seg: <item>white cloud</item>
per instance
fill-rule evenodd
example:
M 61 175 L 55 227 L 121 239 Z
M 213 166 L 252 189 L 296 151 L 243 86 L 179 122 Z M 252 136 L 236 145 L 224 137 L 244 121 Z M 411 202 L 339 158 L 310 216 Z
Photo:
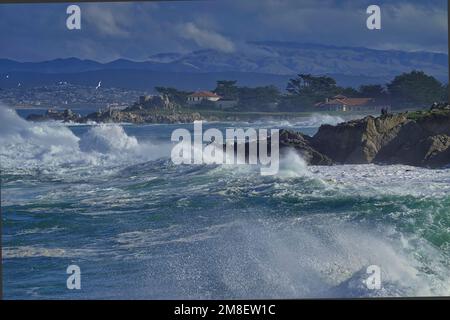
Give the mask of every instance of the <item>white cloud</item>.
M 129 33 L 126 29 L 126 25 L 128 24 L 132 17 L 132 15 L 129 9 L 129 6 L 120 6 L 123 7 L 119 10 L 117 10 L 120 5 L 115 4 L 114 6 L 107 6 L 100 4 L 91 4 L 82 8 L 82 16 L 84 16 L 89 24 L 96 28 L 96 29 L 100 34 L 108 36 L 117 36 L 121 37 L 129 35 Z
M 358 46 L 382 49 L 417 50 L 448 52 L 446 2 L 442 0 L 400 0 L 396 1 L 378 0 L 382 10 L 382 30 L 374 32 L 366 29 L 366 7 L 372 0 L 254 0 L 250 1 L 230 0 L 226 1 L 209 1 L 159 2 L 80 4 L 82 15 L 82 29 L 78 32 L 68 32 L 65 21 L 65 5 L 1 6 L 0 15 L 0 56 L 20 60 L 34 61 L 73 56 L 108 61 L 117 57 L 142 60 L 153 54 L 164 52 L 189 52 L 198 48 L 212 48 L 227 52 L 243 51 L 253 49 L 245 45 L 246 41 L 285 41 L 350 46 Z M 270 54 L 262 50 L 259 54 Z
M 180 33 L 182 37 L 186 39 L 193 40 L 199 47 L 214 49 L 225 52 L 233 52 L 235 49 L 234 43 L 229 40 L 216 32 L 209 30 L 201 29 L 191 22 L 185 24 L 180 27 Z

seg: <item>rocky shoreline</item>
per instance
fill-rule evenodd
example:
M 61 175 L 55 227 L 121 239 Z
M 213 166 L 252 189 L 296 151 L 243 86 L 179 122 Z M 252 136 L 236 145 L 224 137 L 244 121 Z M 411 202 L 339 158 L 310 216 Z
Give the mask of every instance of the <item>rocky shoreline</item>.
M 136 103 L 122 110 L 108 108 L 91 113 L 85 116 L 75 113 L 70 108 L 63 111 L 49 110 L 44 115 L 32 114 L 27 117 L 28 121 L 43 121 L 56 120 L 65 122 L 82 123 L 94 122 L 99 123 L 131 123 L 135 124 L 154 123 L 163 123 L 167 124 L 176 123 L 191 123 L 197 120 L 203 120 L 203 117 L 198 113 L 183 109 L 173 103 L 165 96 L 153 96 L 143 103 Z
M 450 104 L 434 104 L 430 110 L 392 114 L 386 114 L 378 117 L 368 116 L 362 119 L 348 121 L 335 125 L 322 125 L 313 137 L 301 133 L 284 129 L 280 130 L 280 152 L 295 150 L 311 165 L 355 164 L 399 164 L 435 168 L 450 166 Z M 84 117 L 69 110 L 61 112 L 49 111 L 43 115 L 29 115 L 26 120 L 37 121 L 58 120 L 67 122 L 84 123 L 90 122 L 103 123 L 191 123 L 197 120 L 206 120 L 199 113 L 186 111 L 171 103 L 167 98 L 155 96 L 143 104 L 137 103 L 123 110 L 115 110 L 109 109 L 92 113 Z
M 433 168 L 445 167 L 450 165 L 450 105 L 442 105 L 426 111 L 408 113 L 390 114 L 377 117 L 369 116 L 362 119 L 341 123 L 335 126 L 329 125 L 322 125 L 316 134 L 312 137 L 296 132 L 285 130 L 280 130 L 280 148 L 282 152 L 289 149 L 293 149 L 302 155 L 308 164 L 315 165 L 350 164 L 400 164 Z

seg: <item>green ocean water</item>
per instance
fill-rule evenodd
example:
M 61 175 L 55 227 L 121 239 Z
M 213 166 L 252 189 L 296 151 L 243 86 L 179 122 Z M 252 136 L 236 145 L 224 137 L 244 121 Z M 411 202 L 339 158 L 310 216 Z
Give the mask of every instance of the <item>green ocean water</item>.
M 2 215 L 4 296 L 8 299 L 98 298 L 181 299 L 344 297 L 450 295 L 450 169 L 434 170 L 404 166 L 351 165 L 325 167 L 307 166 L 298 155 L 291 153 L 281 159 L 279 175 L 262 177 L 258 167 L 217 165 L 174 165 L 170 159 L 170 134 L 178 125 L 145 125 L 69 126 L 53 123 L 30 124 L 19 118 L 15 113 L 3 110 L 1 114 Z M 312 135 L 320 124 L 337 122 L 343 119 L 316 116 L 291 122 L 227 123 L 211 123 L 206 126 L 216 128 L 255 126 L 269 128 L 289 127 Z M 68 290 L 66 268 L 73 263 L 81 268 L 82 290 Z M 365 284 L 367 266 L 378 265 L 381 271 L 381 289 L 371 290 Z

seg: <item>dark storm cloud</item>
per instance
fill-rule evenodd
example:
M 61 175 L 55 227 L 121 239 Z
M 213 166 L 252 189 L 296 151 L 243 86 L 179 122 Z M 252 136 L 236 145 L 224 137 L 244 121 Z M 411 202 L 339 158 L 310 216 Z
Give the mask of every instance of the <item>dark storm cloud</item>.
M 0 56 L 22 60 L 38 60 L 73 56 L 104 61 L 121 58 L 142 60 L 153 54 L 163 52 L 184 52 L 206 48 L 211 48 L 228 52 L 245 49 L 247 41 L 262 40 L 290 41 L 404 50 L 423 50 L 447 52 L 447 0 L 421 1 L 392 1 L 270 0 L 236 1 L 225 0 L 221 1 L 165 2 L 149 3 L 92 3 L 80 4 L 82 12 L 82 31 L 68 31 L 65 26 L 67 5 L 55 4 L 23 5 L 0 5 Z M 365 11 L 369 4 L 380 4 L 382 11 L 382 31 L 368 31 L 365 26 L 367 15 Z

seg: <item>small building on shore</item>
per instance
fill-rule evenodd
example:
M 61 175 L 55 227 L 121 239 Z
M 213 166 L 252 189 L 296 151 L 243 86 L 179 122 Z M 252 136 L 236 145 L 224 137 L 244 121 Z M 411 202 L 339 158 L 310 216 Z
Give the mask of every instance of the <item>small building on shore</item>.
M 200 92 L 195 92 L 187 96 L 187 103 L 192 105 L 199 104 L 203 101 L 209 101 L 214 102 L 218 101 L 221 97 L 218 95 L 212 92 L 208 91 L 198 91 Z
M 217 106 L 218 107 L 222 109 L 228 109 L 236 107 L 238 104 L 238 100 L 232 99 L 226 99 L 222 98 L 218 100 L 215 103 Z
M 380 112 L 384 110 L 390 111 L 390 106 L 384 104 L 378 103 L 372 98 L 350 98 L 343 95 L 337 95 L 331 98 L 327 98 L 324 102 L 320 102 L 314 105 L 317 109 L 325 111 L 335 111 L 348 112 L 361 111 Z

